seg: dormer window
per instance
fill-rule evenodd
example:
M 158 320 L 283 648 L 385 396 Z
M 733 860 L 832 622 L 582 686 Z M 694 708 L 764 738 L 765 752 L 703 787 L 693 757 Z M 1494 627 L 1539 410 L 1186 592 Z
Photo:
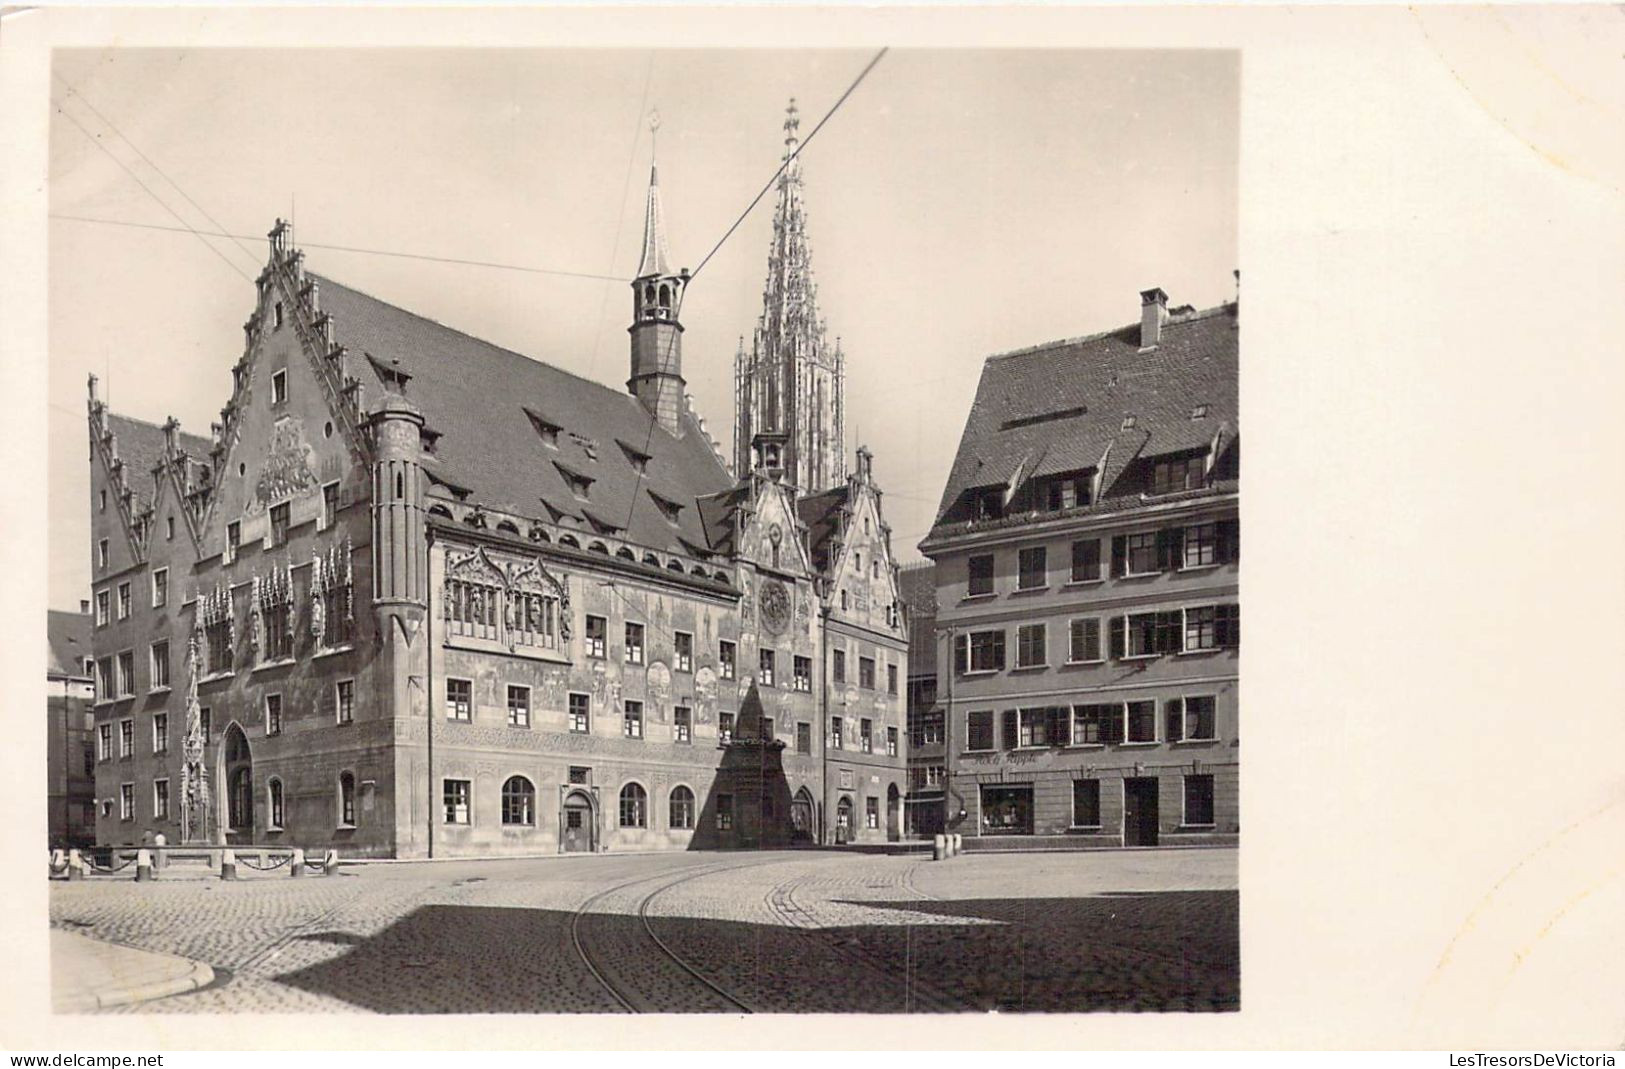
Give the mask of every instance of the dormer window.
M 1131 414 L 1125 415 L 1122 421 L 1120 429 L 1126 431 L 1134 429 L 1137 422 L 1137 417 Z
M 1042 505 L 1049 511 L 1059 511 L 1090 504 L 1090 496 L 1092 480 L 1090 471 L 1079 471 L 1062 474 L 1047 480 L 1043 485 Z
M 648 462 L 653 458 L 647 453 L 617 438 L 616 442 L 626 457 L 628 462 L 634 470 L 640 474 L 646 473 Z
M 271 402 L 273 406 L 286 404 L 288 395 L 287 370 L 274 372 L 271 379 Z
M 523 409 L 543 443 L 553 448 L 558 448 L 558 435 L 562 428 L 533 410 L 525 406 Z
M 1200 488 L 1204 485 L 1205 469 L 1205 456 L 1201 453 L 1159 460 L 1154 464 L 1151 493 L 1159 495 Z
M 677 525 L 680 521 L 681 505 L 649 489 L 648 494 L 660 510 L 663 516 L 670 524 Z
M 1208 413 L 1208 405 L 1204 403 L 1193 407 L 1190 416 L 1191 420 L 1198 420 L 1206 417 Z
M 972 503 L 972 519 L 977 520 L 987 520 L 1001 518 L 1003 511 L 1003 496 L 1001 487 L 985 487 L 975 491 Z

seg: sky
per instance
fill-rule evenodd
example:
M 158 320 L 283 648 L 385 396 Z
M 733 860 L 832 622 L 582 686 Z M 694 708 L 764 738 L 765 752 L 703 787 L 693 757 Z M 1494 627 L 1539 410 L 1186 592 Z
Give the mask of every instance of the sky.
M 113 411 L 206 435 L 225 402 L 274 219 L 291 218 L 310 269 L 466 332 L 618 388 L 628 376 L 629 279 L 637 264 L 650 152 L 658 150 L 663 207 L 673 261 L 693 268 L 707 255 L 780 165 L 785 103 L 797 98 L 804 138 L 873 56 L 860 51 L 355 49 L 161 51 L 108 49 L 54 54 L 49 169 L 50 605 L 70 609 L 90 593 L 86 375 L 94 372 Z M 1214 305 L 1235 296 L 1240 62 L 1232 51 L 891 50 L 801 154 L 820 310 L 847 353 L 848 448 L 871 447 L 899 560 L 919 560 L 986 356 L 1137 322 L 1139 290 L 1160 285 L 1175 304 Z M 700 415 L 731 457 L 733 355 L 759 317 L 774 199 L 770 192 L 713 256 L 684 298 L 684 372 Z M 222 230 L 239 241 L 110 223 Z M 500 263 L 566 274 L 444 263 L 418 256 Z M 660 113 L 657 147 L 647 117 Z

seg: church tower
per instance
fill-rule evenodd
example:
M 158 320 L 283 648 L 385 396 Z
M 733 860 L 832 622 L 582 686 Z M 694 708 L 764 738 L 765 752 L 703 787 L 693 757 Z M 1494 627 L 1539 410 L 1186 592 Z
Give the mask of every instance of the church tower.
M 634 301 L 634 322 L 628 329 L 631 336 L 631 376 L 626 385 L 663 428 L 672 434 L 681 436 L 685 381 L 682 376 L 681 325 L 679 318 L 683 291 L 689 279 L 688 269 L 672 274 L 662 219 L 657 161 L 652 161 L 647 195 L 642 259 L 632 286 Z M 651 130 L 658 130 L 658 118 L 651 118 Z
M 837 344 L 831 348 L 817 308 L 803 200 L 803 186 L 798 147 L 799 116 L 792 97 L 784 124 L 786 165 L 780 175 L 762 312 L 748 354 L 742 342 L 736 358 L 735 472 L 741 475 L 762 467 L 782 468 L 784 480 L 806 495 L 843 483 L 847 474 L 844 447 L 844 356 Z

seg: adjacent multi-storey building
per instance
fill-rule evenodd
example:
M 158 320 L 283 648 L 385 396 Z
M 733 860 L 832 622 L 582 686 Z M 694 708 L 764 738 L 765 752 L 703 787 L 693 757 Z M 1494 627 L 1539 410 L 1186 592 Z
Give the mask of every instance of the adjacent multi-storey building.
M 1066 836 L 1083 843 L 1137 845 L 1234 840 L 1238 834 L 1239 461 L 1237 306 L 1169 309 L 1163 291 L 1143 292 L 1141 322 L 1129 327 L 988 358 L 934 526 L 920 549 L 935 562 L 941 705 L 947 713 L 949 824 L 969 836 Z
M 908 614 L 909 648 L 907 691 L 908 751 L 908 789 L 905 799 L 905 829 L 910 836 L 929 837 L 945 830 L 946 776 L 945 709 L 938 700 L 937 679 L 936 581 L 935 567 L 929 560 L 899 567 L 902 598 Z
M 92 625 L 88 602 L 81 602 L 80 612 L 48 611 L 47 720 L 47 790 L 48 840 L 52 847 L 77 847 L 95 844 L 95 771 L 93 702 L 95 665 L 91 642 Z
M 690 273 L 671 269 L 656 174 L 651 170 L 642 261 L 631 285 L 630 373 L 624 393 L 492 345 L 310 271 L 286 223 L 273 228 L 226 406 L 207 441 L 113 415 L 90 388 L 96 661 L 103 676 L 96 705 L 98 841 L 118 844 L 161 832 L 171 840 L 336 845 L 346 853 L 397 857 L 883 841 L 901 835 L 906 639 L 881 497 L 866 450 L 848 476 L 840 442 L 812 436 L 823 457 L 804 484 L 803 423 L 838 426 L 839 386 L 765 424 L 739 417 L 746 461 L 732 471 L 685 394 L 682 315 Z M 785 171 L 763 312 L 789 362 L 812 350 L 813 320 L 786 310 L 786 296 L 813 292 L 805 245 L 784 256 L 782 234 L 803 235 L 800 171 Z

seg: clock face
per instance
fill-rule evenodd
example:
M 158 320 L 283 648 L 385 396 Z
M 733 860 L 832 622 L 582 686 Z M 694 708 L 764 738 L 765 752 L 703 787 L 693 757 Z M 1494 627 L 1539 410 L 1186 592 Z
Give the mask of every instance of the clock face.
M 760 594 L 760 610 L 763 626 L 771 632 L 782 633 L 789 624 L 791 613 L 790 596 L 784 584 L 776 580 L 769 579 L 762 582 Z

